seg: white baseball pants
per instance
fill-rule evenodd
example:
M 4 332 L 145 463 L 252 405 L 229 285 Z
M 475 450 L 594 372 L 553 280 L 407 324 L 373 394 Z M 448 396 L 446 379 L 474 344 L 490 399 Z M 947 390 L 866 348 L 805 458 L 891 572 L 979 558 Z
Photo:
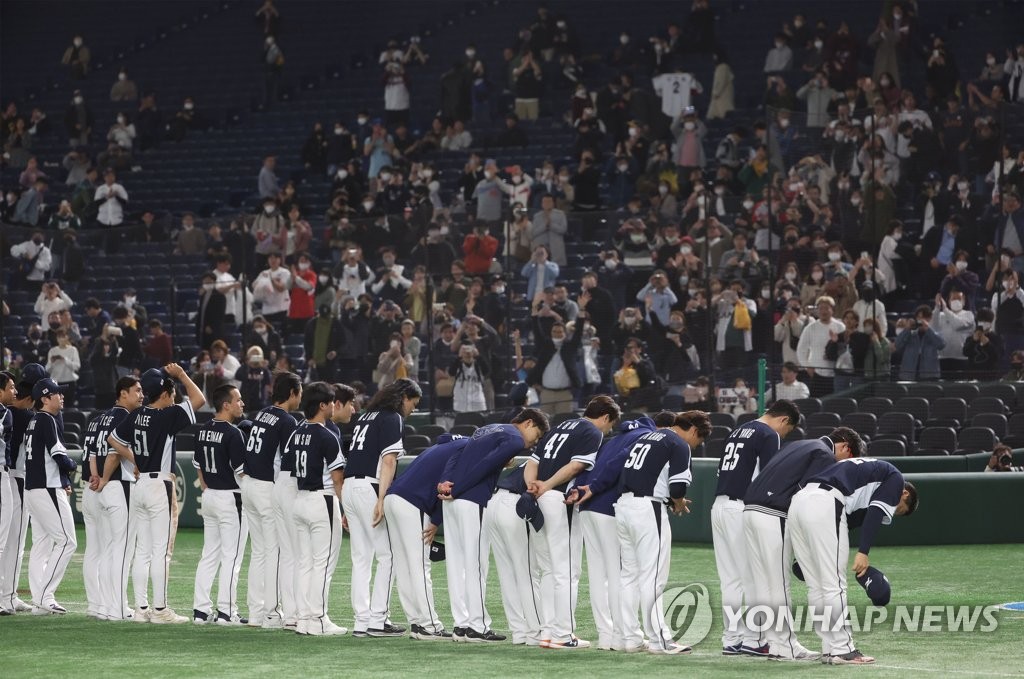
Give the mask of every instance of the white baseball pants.
M 61 488 L 40 488 L 25 491 L 26 508 L 31 518 L 33 540 L 29 558 L 29 582 L 34 606 L 45 607 L 55 603 L 55 593 L 77 548 L 77 542 L 72 511 L 67 493 Z
M 350 534 L 350 548 L 352 564 L 351 597 L 355 621 L 353 631 L 363 631 L 382 628 L 388 621 L 391 590 L 394 578 L 392 546 L 387 519 L 373 527 L 373 513 L 378 495 L 377 484 L 369 479 L 347 478 L 343 485 L 342 503 Z M 372 587 L 373 565 L 375 559 L 377 565 Z
M 274 502 L 274 514 L 279 551 L 279 568 L 278 585 L 280 593 L 282 614 L 286 622 L 294 622 L 298 619 L 296 566 L 297 548 L 295 532 L 294 504 L 298 496 L 297 479 L 290 474 L 282 472 L 278 474 L 273 490 Z
M 0 558 L 0 606 L 14 610 L 22 567 L 28 523 L 28 512 L 25 503 L 25 483 L 24 472 L 11 470 L 10 475 L 11 500 L 10 525 L 7 541 Z
M 204 538 L 202 554 L 198 564 L 195 579 L 193 608 L 216 618 L 216 613 L 212 608 L 211 593 L 214 580 L 219 574 L 218 583 L 217 611 L 232 617 L 238 613 L 237 588 L 247 537 L 247 523 L 243 513 L 240 493 L 230 490 L 206 488 L 203 492 L 202 501 Z
M 173 521 L 173 505 L 175 501 L 174 483 L 170 474 L 162 473 L 144 473 L 139 477 L 132 495 L 132 506 L 130 512 L 136 515 L 137 538 L 136 549 L 132 571 L 133 587 L 137 608 L 149 607 L 148 592 L 149 583 L 152 579 L 153 593 L 152 605 L 158 609 L 167 607 L 167 591 Z
M 491 619 L 486 608 L 486 584 L 489 565 L 489 542 L 487 534 L 483 529 L 483 507 L 469 500 L 457 499 L 443 503 L 448 587 L 454 627 L 469 628 L 482 634 L 490 629 Z
M 590 600 L 595 623 L 598 631 L 598 649 L 621 649 L 623 645 L 620 604 L 621 584 L 620 580 L 621 552 L 615 517 L 595 511 L 579 511 L 575 518 L 579 522 L 586 554 Z
M 240 483 L 243 512 L 247 522 L 251 545 L 248 575 L 247 601 L 250 624 L 261 624 L 264 620 L 281 617 L 278 577 L 279 548 L 275 512 L 274 483 L 244 476 Z
M 431 578 L 430 545 L 423 542 L 423 532 L 430 523 L 430 518 L 402 497 L 392 494 L 385 497 L 384 510 L 393 549 L 393 566 L 400 601 L 410 624 L 420 626 L 436 634 L 445 628 L 439 618 L 435 604 Z
M 83 573 L 88 615 L 107 615 L 106 603 L 103 597 L 100 575 L 103 547 L 107 542 L 107 537 L 104 533 L 104 524 L 102 520 L 102 510 L 100 504 L 100 494 L 86 486 L 82 492 L 82 511 L 86 542 L 83 560 Z
M 716 566 L 720 581 L 723 612 L 723 622 L 732 619 L 725 613 L 725 609 L 731 609 L 734 618 L 744 605 L 744 592 L 743 585 L 748 564 L 743 526 L 744 503 L 739 500 L 733 500 L 721 495 L 716 497 L 711 509 L 712 533 Z M 760 648 L 765 642 L 763 636 L 748 629 L 741 618 L 736 624 L 736 629 L 730 630 L 727 624 L 723 632 L 722 641 L 723 647 L 742 644 L 754 648 Z
M 650 497 L 637 497 L 627 492 L 615 504 L 617 528 L 622 558 L 620 605 L 624 650 L 634 650 L 642 646 L 645 633 L 653 649 L 659 645 L 664 649 L 673 643 L 671 632 L 666 624 L 661 604 L 661 598 L 668 581 L 671 551 L 671 528 L 663 502 Z M 636 613 L 639 607 L 643 623 L 642 629 Z
M 322 631 L 330 622 L 328 615 L 329 591 L 334 572 L 337 565 L 342 538 L 342 520 L 337 499 L 332 491 L 298 491 L 294 509 L 296 545 L 298 549 L 296 563 L 298 588 L 298 620 L 305 621 L 308 630 L 319 626 Z
M 126 619 L 131 610 L 128 603 L 127 587 L 132 557 L 136 543 L 135 517 L 131 512 L 131 498 L 135 485 L 134 481 L 115 480 L 108 483 L 99 494 L 100 520 L 105 541 L 102 545 L 99 576 L 102 599 L 107 616 L 116 619 Z
M 500 488 L 491 498 L 485 510 L 483 522 L 498 573 L 504 609 L 511 634 L 513 644 L 539 645 L 541 638 L 539 611 L 540 582 L 537 572 L 530 567 L 531 553 L 538 539 L 530 525 L 516 514 L 516 504 L 520 496 Z

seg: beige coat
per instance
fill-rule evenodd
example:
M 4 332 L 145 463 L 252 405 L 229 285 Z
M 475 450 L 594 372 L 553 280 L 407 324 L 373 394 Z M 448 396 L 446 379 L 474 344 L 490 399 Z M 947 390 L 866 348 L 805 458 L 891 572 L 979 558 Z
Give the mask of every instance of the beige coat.
M 723 118 L 735 109 L 734 94 L 734 75 L 728 64 L 720 63 L 716 67 L 714 72 L 711 97 L 706 119 Z

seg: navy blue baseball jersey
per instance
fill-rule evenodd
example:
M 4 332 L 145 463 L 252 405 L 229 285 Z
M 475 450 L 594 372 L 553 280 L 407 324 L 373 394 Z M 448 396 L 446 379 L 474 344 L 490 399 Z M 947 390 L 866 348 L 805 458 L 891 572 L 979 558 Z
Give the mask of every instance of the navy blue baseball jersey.
M 506 490 L 519 495 L 527 491 L 524 475 L 525 463 L 524 462 L 508 473 L 500 476 L 495 488 Z
M 294 458 L 284 454 L 286 444 L 297 425 L 295 418 L 286 411 L 274 404 L 263 409 L 252 418 L 252 426 L 247 438 L 244 459 L 244 473 L 257 480 L 273 482 L 278 470 L 290 473 L 294 471 Z
M 341 440 L 343 436 L 340 428 L 335 422 L 331 420 L 327 420 L 324 424 L 331 433 Z
M 115 428 L 111 436 L 116 441 L 130 448 L 135 458 L 137 467 L 140 473 L 170 473 L 176 470 L 175 449 L 175 435 L 196 421 L 195 413 L 189 400 L 185 399 L 180 403 L 161 409 L 146 406 L 136 409 Z
M 775 455 L 751 483 L 744 498 L 748 510 L 759 511 L 784 518 L 786 517 L 792 498 L 810 478 L 835 463 L 833 442 L 827 437 L 792 442 Z
M 850 515 L 863 511 L 859 552 L 867 554 L 880 525 L 890 524 L 900 501 L 905 484 L 904 478 L 897 468 L 888 462 L 870 458 L 849 458 L 835 463 L 809 478 L 808 482 L 815 482 L 833 487 L 846 496 L 845 512 Z
M 619 481 L 626 458 L 634 443 L 640 438 L 656 429 L 654 422 L 648 416 L 637 419 L 623 422 L 619 426 L 621 433 L 605 442 L 600 450 L 593 468 L 580 474 L 574 481 L 574 486 L 588 486 L 593 494 L 591 498 L 579 506 L 581 511 L 594 511 L 614 517 L 614 504 L 620 493 Z
M 502 470 L 514 456 L 524 451 L 525 442 L 517 427 L 510 424 L 491 424 L 479 428 L 475 431 L 468 444 L 450 457 L 441 476 L 441 482 L 452 482 L 452 498 L 472 501 L 482 506 L 486 506 L 495 488 Z
M 751 481 L 779 450 L 781 443 L 779 435 L 766 424 L 756 420 L 744 424 L 733 430 L 727 438 L 718 471 L 718 480 L 715 494 L 742 500 L 746 494 Z
M 237 474 L 243 472 L 245 457 L 245 440 L 240 430 L 233 424 L 222 420 L 214 419 L 201 427 L 195 437 L 195 449 L 193 457 L 193 466 L 201 470 L 203 479 L 208 488 L 219 490 L 238 490 Z
M 441 525 L 442 519 L 441 502 L 438 498 L 437 486 L 450 457 L 459 452 L 470 442 L 469 438 L 445 433 L 439 436 L 435 445 L 420 453 L 410 465 L 400 474 L 395 479 L 389 488 L 387 494 L 393 494 L 404 499 L 431 518 L 431 523 L 436 526 Z
M 404 455 L 403 436 L 403 420 L 398 412 L 387 410 L 364 412 L 358 419 L 353 429 L 346 470 L 347 478 L 360 477 L 379 479 L 380 473 L 380 464 L 383 457 L 393 454 L 399 458 Z
M 674 432 L 668 429 L 659 429 L 642 435 L 629 449 L 622 472 L 621 487 L 623 492 L 630 492 L 637 496 L 654 498 L 667 502 L 669 498 L 681 498 L 685 496 L 688 485 L 692 482 L 691 459 L 691 451 L 689 445 Z
M 588 420 L 580 418 L 565 421 L 550 430 L 538 443 L 531 459 L 538 463 L 537 476 L 538 481 L 545 481 L 553 476 L 564 466 L 571 461 L 584 463 L 586 469 L 592 469 L 603 439 L 602 433 Z M 568 484 L 564 483 L 554 489 L 564 492 Z
M 21 471 L 25 471 L 25 433 L 34 416 L 34 411 L 30 409 L 24 409 L 11 406 L 10 410 L 12 417 L 12 426 L 10 444 L 9 448 L 11 461 L 10 466 L 15 469 Z
M 13 416 L 9 408 L 0 403 L 0 464 L 10 467 L 12 463 L 10 446 L 11 442 L 13 422 Z
M 115 405 L 94 418 L 88 423 L 83 445 L 82 472 L 83 477 L 88 481 L 91 477 L 89 461 L 95 459 L 97 474 L 102 477 L 107 457 L 112 451 L 108 438 L 115 428 L 130 415 L 130 411 L 123 407 Z M 111 475 L 110 480 L 115 481 L 125 478 L 135 479 L 130 468 L 123 476 L 123 465 L 128 464 L 122 461 Z
M 25 489 L 50 488 L 63 488 L 61 474 L 73 469 L 75 464 L 66 454 L 67 450 L 58 427 L 56 418 L 48 413 L 38 410 L 24 433 L 25 451 Z
M 333 490 L 332 471 L 346 468 L 346 461 L 340 440 L 322 424 L 305 421 L 295 429 L 286 444 L 287 452 L 294 456 L 297 487 L 301 490 L 314 491 Z

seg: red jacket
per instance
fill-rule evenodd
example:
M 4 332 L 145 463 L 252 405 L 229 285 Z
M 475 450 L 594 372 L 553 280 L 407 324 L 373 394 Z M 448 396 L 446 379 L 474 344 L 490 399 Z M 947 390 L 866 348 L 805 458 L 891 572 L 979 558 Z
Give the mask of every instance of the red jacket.
M 488 235 L 481 237 L 471 233 L 465 237 L 463 244 L 464 259 L 467 273 L 474 275 L 484 275 L 489 272 L 491 264 L 499 246 L 499 242 L 495 237 Z
M 317 280 L 317 274 L 310 269 L 304 271 L 293 271 L 294 280 L 290 295 L 291 299 L 287 317 L 294 319 L 308 319 L 316 315 L 315 302 L 315 291 Z M 297 278 L 308 284 L 309 289 L 303 289 Z

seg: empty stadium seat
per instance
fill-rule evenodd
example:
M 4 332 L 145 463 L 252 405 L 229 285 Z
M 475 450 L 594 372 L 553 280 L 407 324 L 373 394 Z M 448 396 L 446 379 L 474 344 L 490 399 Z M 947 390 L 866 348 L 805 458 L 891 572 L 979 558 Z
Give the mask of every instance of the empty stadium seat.
M 877 418 L 892 410 L 894 404 L 889 398 L 873 396 L 862 399 L 858 403 L 858 411 L 874 414 Z
M 960 398 L 941 397 L 930 400 L 930 414 L 925 426 L 950 426 L 957 429 L 967 422 L 968 407 L 966 402 Z
M 734 414 L 727 412 L 713 412 L 709 414 L 711 424 L 714 426 L 718 426 L 727 427 L 731 429 L 736 427 L 736 417 Z
M 927 399 L 920 397 L 908 397 L 899 398 L 893 405 L 893 410 L 897 412 L 902 412 L 909 413 L 921 425 L 928 421 L 930 416 L 930 406 Z
M 455 413 L 454 420 L 454 425 L 471 425 L 475 428 L 484 425 L 484 414 L 477 412 L 461 412 L 459 413 Z M 453 433 L 458 433 L 453 428 Z
M 863 437 L 871 439 L 876 438 L 878 431 L 878 425 L 876 416 L 872 413 L 868 412 L 851 413 L 842 418 L 842 425 L 851 428 Z
M 822 411 L 822 400 L 815 398 L 806 398 L 802 399 L 797 399 L 793 402 L 800 410 L 804 416 Z
M 991 452 L 998 442 L 997 438 L 993 430 L 986 427 L 970 426 L 972 427 L 966 427 L 960 431 L 957 442 L 958 448 L 956 452 L 966 454 L 984 452 Z
M 867 452 L 870 457 L 893 457 L 904 456 L 908 453 L 904 442 L 896 439 L 876 439 L 868 442 L 867 447 Z
M 957 435 L 955 430 L 951 427 L 928 427 L 922 430 L 917 445 L 917 454 L 931 454 L 923 451 L 935 449 L 942 450 L 949 454 L 957 450 Z
M 857 411 L 858 407 L 856 399 L 847 397 L 826 397 L 822 402 L 822 411 L 834 413 L 841 417 L 849 413 Z
M 832 412 L 820 412 L 810 414 L 806 416 L 805 420 L 808 430 L 827 427 L 832 428 L 840 426 L 841 421 L 841 417 L 838 413 Z
M 969 404 L 972 400 L 980 395 L 980 391 L 978 385 L 971 383 L 955 383 L 946 383 L 944 387 L 944 393 L 945 397 L 960 398 Z
M 1008 430 L 1008 421 L 1005 415 L 998 413 L 979 413 L 970 418 L 970 427 L 985 427 L 993 431 L 994 435 L 1000 440 L 1007 436 Z

